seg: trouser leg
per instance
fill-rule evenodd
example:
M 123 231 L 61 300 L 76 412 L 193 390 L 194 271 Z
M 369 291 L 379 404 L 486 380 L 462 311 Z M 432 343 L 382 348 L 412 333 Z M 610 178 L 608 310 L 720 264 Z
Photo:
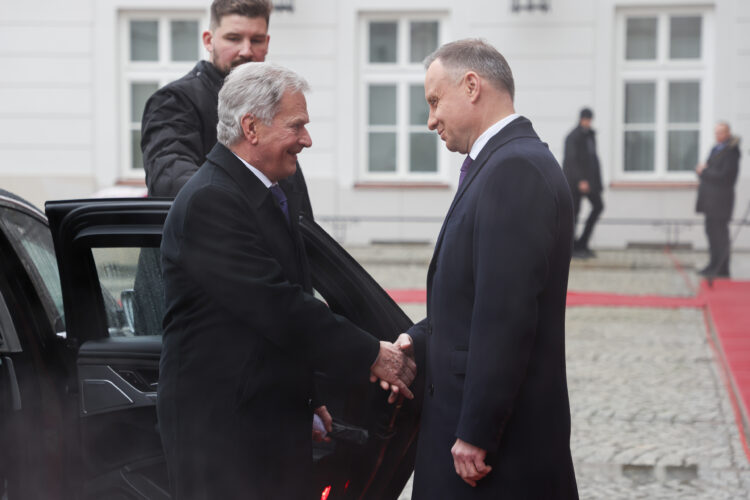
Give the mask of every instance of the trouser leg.
M 725 218 L 719 218 L 706 216 L 705 227 L 709 245 L 710 258 L 709 267 L 711 274 L 718 275 L 729 275 L 730 248 L 729 227 L 729 220 Z
M 588 244 L 596 223 L 604 209 L 602 198 L 600 193 L 587 193 L 587 197 L 592 206 L 591 211 L 586 221 L 583 233 L 581 235 L 577 241 L 578 246 L 581 248 L 588 248 Z

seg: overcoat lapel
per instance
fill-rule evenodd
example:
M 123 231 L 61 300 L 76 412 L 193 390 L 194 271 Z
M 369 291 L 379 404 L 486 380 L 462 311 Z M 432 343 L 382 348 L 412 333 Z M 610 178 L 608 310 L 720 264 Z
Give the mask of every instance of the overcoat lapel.
M 463 197 L 470 186 L 485 166 L 492 155 L 500 148 L 512 140 L 522 138 L 538 138 L 529 120 L 522 116 L 515 119 L 489 140 L 478 156 L 472 163 L 472 165 L 463 181 L 459 187 L 445 218 L 438 237 L 428 271 L 427 282 L 427 293 L 430 294 L 431 282 L 435 269 L 438 255 L 443 241 L 444 231 L 456 206 Z M 427 305 L 429 309 L 429 299 Z
M 207 159 L 226 172 L 237 184 L 250 209 L 258 214 L 259 226 L 265 237 L 267 244 L 273 248 L 273 253 L 288 274 L 289 281 L 301 284 L 307 291 L 311 290 L 308 266 L 300 233 L 297 215 L 300 209 L 301 195 L 298 191 L 291 189 L 288 183 L 281 184 L 287 200 L 290 219 L 288 223 L 276 200 L 269 190 L 229 149 L 219 143 L 208 154 Z

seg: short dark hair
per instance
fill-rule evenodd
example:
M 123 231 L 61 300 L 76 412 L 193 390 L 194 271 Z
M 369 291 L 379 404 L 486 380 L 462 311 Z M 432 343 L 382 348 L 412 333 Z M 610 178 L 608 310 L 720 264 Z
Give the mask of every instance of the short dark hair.
M 579 117 L 579 119 L 592 119 L 593 117 L 593 112 L 590 108 L 586 107 L 582 109 L 581 109 Z
M 464 39 L 444 44 L 424 60 L 426 70 L 434 61 L 439 59 L 446 70 L 459 80 L 464 76 L 467 71 L 474 71 L 481 77 L 486 79 L 497 89 L 507 91 L 513 101 L 515 88 L 512 72 L 505 58 L 492 45 L 481 39 Z
M 210 29 L 214 30 L 220 25 L 221 19 L 225 16 L 235 14 L 250 18 L 264 18 L 268 26 L 272 7 L 271 1 L 265 0 L 214 0 L 211 5 L 210 12 Z

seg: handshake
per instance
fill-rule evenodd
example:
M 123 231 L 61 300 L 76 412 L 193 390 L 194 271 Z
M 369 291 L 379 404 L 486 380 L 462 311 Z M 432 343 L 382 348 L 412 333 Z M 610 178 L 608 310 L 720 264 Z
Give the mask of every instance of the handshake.
M 412 340 L 408 334 L 402 332 L 394 343 L 381 341 L 379 354 L 370 369 L 370 381 L 374 383 L 379 380 L 380 386 L 385 390 L 391 390 L 388 400 L 389 404 L 395 402 L 399 394 L 409 399 L 413 399 L 413 394 L 408 387 L 413 381 L 416 375 L 416 365 Z

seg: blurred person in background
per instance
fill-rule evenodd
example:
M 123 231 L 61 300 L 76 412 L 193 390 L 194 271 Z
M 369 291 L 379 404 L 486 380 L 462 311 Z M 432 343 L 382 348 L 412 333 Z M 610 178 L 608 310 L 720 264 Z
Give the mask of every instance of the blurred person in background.
M 576 226 L 578 219 L 582 198 L 586 197 L 591 205 L 591 210 L 587 219 L 582 233 L 574 242 L 573 258 L 588 258 L 596 256 L 589 246 L 589 243 L 594 227 L 604 208 L 601 195 L 602 185 L 599 160 L 596 151 L 595 132 L 591 127 L 594 113 L 588 108 L 583 108 L 580 112 L 578 125 L 570 132 L 565 141 L 565 148 L 563 164 L 563 171 L 568 181 L 572 195 Z
M 705 214 L 705 230 L 708 241 L 710 258 L 709 263 L 698 273 L 708 277 L 729 277 L 730 247 L 729 224 L 734 206 L 734 187 L 738 174 L 740 154 L 738 137 L 732 136 L 729 124 L 725 122 L 719 122 L 714 128 L 716 143 L 712 149 L 706 162 L 698 165 L 695 170 L 699 177 L 699 182 L 696 212 Z

